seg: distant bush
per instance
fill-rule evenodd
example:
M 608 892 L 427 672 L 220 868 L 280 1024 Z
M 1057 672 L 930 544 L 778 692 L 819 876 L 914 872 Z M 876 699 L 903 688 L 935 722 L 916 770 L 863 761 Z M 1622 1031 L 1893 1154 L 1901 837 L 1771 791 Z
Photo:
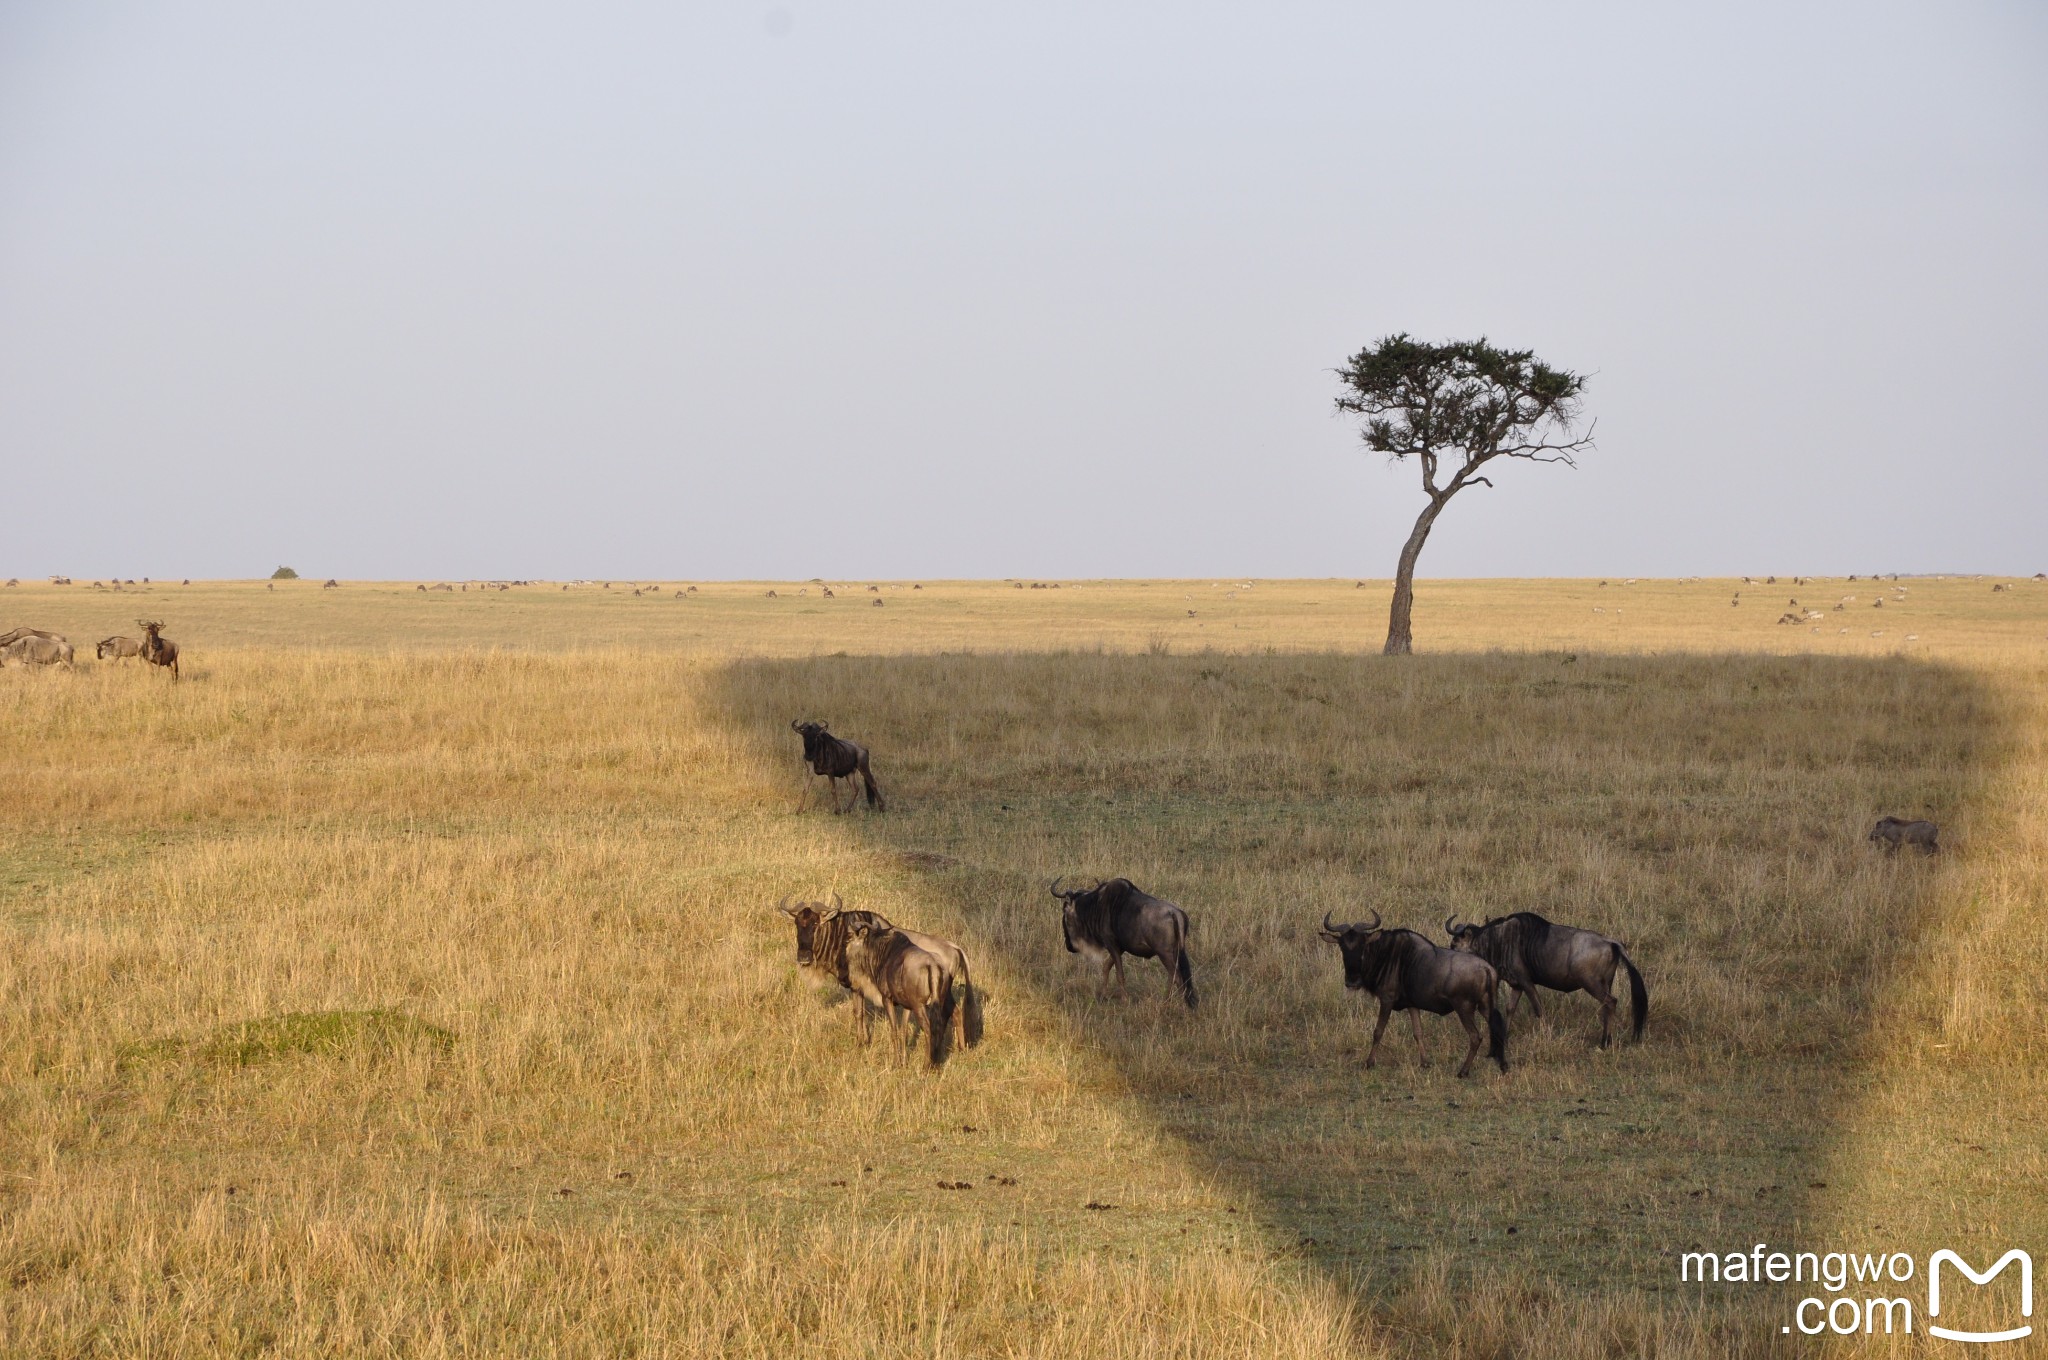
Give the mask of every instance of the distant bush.
M 299 574 L 292 567 L 280 565 L 271 575 L 270 580 L 290 580 L 299 578 Z

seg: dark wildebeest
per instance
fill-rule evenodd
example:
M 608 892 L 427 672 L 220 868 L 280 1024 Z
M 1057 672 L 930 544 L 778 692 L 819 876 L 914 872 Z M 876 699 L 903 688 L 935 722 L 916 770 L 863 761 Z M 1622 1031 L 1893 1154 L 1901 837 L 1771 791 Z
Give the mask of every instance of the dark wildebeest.
M 179 651 L 176 643 L 161 636 L 162 623 L 137 620 L 138 624 L 146 631 L 141 653 L 144 660 L 156 666 L 170 668 L 175 680 L 180 678 Z
M 784 903 L 777 908 L 795 924 L 798 966 L 817 969 L 834 977 L 843 988 L 854 989 L 848 971 L 846 948 L 852 925 L 864 922 L 876 928 L 893 928 L 890 920 L 878 913 L 862 910 L 846 911 L 841 904 L 830 911 L 822 910 L 823 904 L 802 903 L 794 908 Z M 904 930 L 914 945 L 939 959 L 946 969 L 950 982 L 957 982 L 961 989 L 959 1004 L 949 1012 L 958 1017 L 962 1047 L 979 1045 L 983 1036 L 983 1009 L 981 995 L 973 984 L 965 952 L 956 942 L 916 931 Z
M 1113 970 L 1120 990 L 1129 996 L 1121 957 L 1127 953 L 1140 958 L 1158 958 L 1188 1008 L 1195 1009 L 1197 998 L 1186 948 L 1189 926 L 1187 915 L 1178 905 L 1146 894 L 1125 878 L 1114 878 L 1087 889 L 1062 891 L 1056 878 L 1050 886 L 1051 894 L 1063 901 L 1063 930 L 1067 950 L 1098 962 L 1102 969 L 1101 988 L 1105 988 Z
M 133 639 L 117 635 L 103 640 L 97 644 L 96 651 L 97 658 L 101 660 L 113 659 L 122 660 L 141 656 L 142 644 Z
M 1445 927 L 1455 949 L 1477 955 L 1492 965 L 1513 993 L 1509 1009 L 1511 1014 L 1525 994 L 1539 1020 L 1542 1015 L 1535 988 L 1539 986 L 1567 993 L 1584 989 L 1601 1007 L 1601 1048 L 1611 1043 L 1611 1022 L 1618 1003 L 1611 987 L 1617 965 L 1626 969 L 1630 983 L 1633 1039 L 1642 1039 L 1650 1000 L 1643 979 L 1620 942 L 1590 930 L 1553 924 L 1536 913 L 1519 912 L 1481 924 L 1455 925 L 1455 916 L 1446 919 Z
M 790 727 L 802 737 L 804 748 L 803 757 L 811 776 L 823 776 L 829 780 L 835 815 L 849 809 L 858 801 L 859 793 L 852 790 L 845 808 L 841 808 L 838 789 L 840 779 L 851 779 L 857 774 L 864 783 L 866 800 L 870 806 L 886 812 L 886 803 L 871 772 L 869 751 L 860 744 L 831 736 L 824 722 L 793 720 Z M 806 809 L 813 788 L 812 777 L 806 777 L 798 812 Z
M 36 631 L 18 629 L 8 636 L 12 639 L 0 645 L 0 664 L 11 661 L 27 665 L 47 665 L 62 664 L 68 667 L 75 663 L 72 645 L 61 637 Z
M 1925 820 L 1908 820 L 1887 816 L 1877 822 L 1868 839 L 1885 845 L 1888 853 L 1895 853 L 1904 845 L 1913 845 L 1929 856 L 1940 850 L 1937 842 L 1938 828 L 1934 822 Z
M 1428 1065 L 1420 1034 L 1419 1013 L 1456 1014 L 1470 1036 L 1470 1047 L 1456 1075 L 1467 1076 L 1483 1042 L 1476 1016 L 1485 1011 L 1490 1055 L 1505 1073 L 1507 1029 L 1496 1000 L 1499 973 L 1482 958 L 1435 945 L 1413 930 L 1383 928 L 1377 911 L 1371 924 L 1334 925 L 1327 914 L 1319 935 L 1341 948 L 1347 989 L 1370 991 L 1378 1000 L 1380 1009 L 1365 1067 L 1374 1068 L 1378 1047 L 1393 1012 L 1409 1010 L 1420 1066 Z
M 864 1038 L 871 1037 L 873 1008 L 887 1009 L 893 1029 L 900 1028 L 899 1010 L 908 1013 L 914 1024 L 926 1034 L 930 1066 L 942 1067 L 950 1051 L 954 995 L 946 969 L 938 957 L 916 945 L 906 932 L 864 920 L 850 923 L 846 951 L 848 981 L 862 999 L 861 1014 Z

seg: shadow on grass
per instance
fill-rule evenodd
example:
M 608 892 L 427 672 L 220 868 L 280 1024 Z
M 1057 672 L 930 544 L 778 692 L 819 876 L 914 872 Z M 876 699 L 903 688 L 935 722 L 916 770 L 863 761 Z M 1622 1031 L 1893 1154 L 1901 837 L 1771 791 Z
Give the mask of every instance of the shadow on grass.
M 1968 671 L 1904 659 L 1527 655 L 1192 657 L 1081 654 L 744 660 L 718 672 L 708 703 L 755 759 L 764 788 L 794 804 L 799 778 L 792 717 L 815 716 L 870 746 L 892 810 L 841 819 L 849 860 L 910 875 L 934 919 L 901 922 L 962 938 L 992 990 L 991 1029 L 1001 1040 L 1004 989 L 1026 988 L 1055 1007 L 1073 1043 L 1100 1050 L 1170 1144 L 1242 1199 L 1278 1247 L 1374 1292 L 1410 1276 L 1425 1259 L 1464 1277 L 1511 1275 L 1552 1291 L 1626 1295 L 1654 1307 L 1702 1298 L 1679 1284 L 1677 1253 L 1795 1243 L 1832 1216 L 1829 1158 L 1861 1089 L 1878 1078 L 1873 1016 L 1968 862 L 1971 812 L 2008 749 L 2001 698 Z M 1552 997 L 1545 1021 L 1512 1020 L 1512 1073 L 1451 1078 L 1464 1038 L 1453 1022 L 1426 1017 L 1427 1071 L 1397 1019 L 1374 1073 L 1361 1067 L 1373 1017 L 1314 930 L 1326 909 L 1343 919 L 1372 911 L 1440 938 L 1446 913 L 1480 917 L 1528 908 L 1624 938 L 1651 983 L 1648 1042 L 1595 1051 L 1596 1011 L 1586 997 Z M 1189 909 L 1201 1013 L 1178 1015 L 1155 964 L 1132 961 L 1132 1001 L 1099 1001 L 1063 944 L 1045 881 L 1054 874 L 1126 875 Z M 1885 857 L 1863 837 L 1886 814 L 1937 817 L 1956 852 L 1938 861 Z

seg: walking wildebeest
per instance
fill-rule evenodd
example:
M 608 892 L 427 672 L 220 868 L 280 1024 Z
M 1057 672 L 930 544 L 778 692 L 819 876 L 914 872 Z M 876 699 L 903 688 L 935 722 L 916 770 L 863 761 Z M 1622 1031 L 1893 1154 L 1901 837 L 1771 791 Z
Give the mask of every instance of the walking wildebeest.
M 0 662 L 13 661 L 26 665 L 44 665 L 63 664 L 68 667 L 74 665 L 73 647 L 61 637 L 30 630 L 15 630 L 11 640 L 0 645 Z
M 1601 1007 L 1601 1048 L 1611 1045 L 1611 1022 L 1618 1003 L 1611 987 L 1617 964 L 1626 969 L 1631 986 L 1632 1037 L 1640 1042 L 1646 1024 L 1649 1000 L 1644 980 L 1621 943 L 1591 930 L 1554 924 L 1536 913 L 1518 912 L 1483 924 L 1456 925 L 1454 915 L 1444 923 L 1454 949 L 1474 954 L 1491 964 L 1511 990 L 1510 1014 L 1525 994 L 1539 1020 L 1542 1015 L 1535 988 L 1539 986 L 1567 993 L 1584 989 Z
M 1051 894 L 1063 901 L 1063 930 L 1067 950 L 1098 962 L 1103 970 L 1099 990 L 1105 989 L 1113 970 L 1120 990 L 1129 996 L 1122 961 L 1123 954 L 1158 959 L 1189 1009 L 1196 1008 L 1197 998 L 1186 948 L 1189 926 L 1187 915 L 1177 904 L 1148 895 L 1123 877 L 1099 882 L 1091 889 L 1061 891 L 1057 877 L 1050 886 Z
M 122 660 L 141 656 L 142 644 L 133 639 L 117 635 L 103 640 L 97 644 L 96 651 L 97 658 L 101 660 L 113 659 Z
M 1338 945 L 1343 958 L 1346 989 L 1371 991 L 1381 1006 L 1365 1066 L 1372 1069 L 1385 1028 L 1395 1011 L 1409 1010 L 1420 1066 L 1428 1066 L 1420 1032 L 1419 1013 L 1456 1014 L 1470 1037 L 1470 1047 L 1456 1075 L 1466 1077 L 1483 1041 L 1476 1015 L 1485 1010 L 1490 1054 L 1505 1073 L 1507 1028 L 1496 1001 L 1499 974 L 1491 964 L 1473 955 L 1435 945 L 1414 930 L 1383 928 L 1378 911 L 1371 923 L 1334 926 L 1327 912 L 1319 937 Z
M 156 666 L 170 668 L 175 680 L 180 678 L 178 647 L 176 643 L 161 636 L 162 623 L 138 620 L 138 625 L 146 631 L 141 653 L 144 660 Z
M 886 1009 L 894 1032 L 900 1029 L 899 1008 L 926 1034 L 930 1066 L 942 1067 L 950 1052 L 954 995 L 945 967 L 938 957 L 916 945 L 906 932 L 862 919 L 850 923 L 846 949 L 847 978 L 863 1002 L 861 1013 L 864 1041 L 871 1040 L 873 1008 Z
M 1868 837 L 1870 841 L 1883 843 L 1888 853 L 1895 853 L 1904 845 L 1911 845 L 1920 849 L 1924 854 L 1933 855 L 1940 849 L 1937 841 L 1938 829 L 1935 823 L 1925 820 L 1907 820 L 1888 816 L 1878 821 Z
M 887 918 L 870 910 L 845 910 L 834 893 L 835 908 L 827 913 L 821 903 L 779 904 L 778 909 L 796 925 L 797 965 L 816 969 L 834 977 L 843 988 L 854 989 L 848 971 L 846 949 L 853 925 L 864 923 L 876 928 L 895 928 Z M 962 989 L 958 1004 L 948 1012 L 959 1019 L 961 1046 L 972 1047 L 981 1043 L 984 1027 L 982 997 L 972 981 L 965 950 L 951 940 L 907 929 L 902 931 L 917 947 L 939 959 L 946 970 L 950 984 L 956 981 Z
M 829 779 L 835 815 L 849 809 L 858 801 L 859 792 L 853 791 L 844 809 L 839 805 L 839 781 L 858 775 L 864 784 L 867 803 L 879 810 L 886 811 L 886 803 L 871 772 L 869 752 L 863 745 L 829 735 L 827 723 L 793 720 L 790 727 L 801 736 L 804 746 L 803 758 L 812 776 L 823 776 Z M 806 809 L 813 787 L 812 778 L 806 777 L 798 813 Z

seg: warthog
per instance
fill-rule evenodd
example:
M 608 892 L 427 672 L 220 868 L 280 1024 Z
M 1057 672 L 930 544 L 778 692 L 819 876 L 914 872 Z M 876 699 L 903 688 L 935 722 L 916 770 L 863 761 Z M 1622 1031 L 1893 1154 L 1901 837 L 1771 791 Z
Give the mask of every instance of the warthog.
M 797 964 L 832 975 L 843 988 L 854 989 L 848 970 L 846 948 L 852 926 L 861 922 L 880 928 L 895 928 L 882 914 L 864 910 L 846 911 L 841 904 L 826 912 L 822 903 L 800 903 L 795 908 L 783 903 L 777 909 L 790 918 L 796 929 Z M 950 981 L 962 988 L 957 1006 L 950 1012 L 958 1018 L 961 1046 L 972 1047 L 981 1043 L 984 1028 L 982 996 L 972 982 L 967 958 L 962 948 L 953 941 L 911 930 L 902 931 L 915 945 L 942 961 Z
M 139 657 L 142 652 L 142 644 L 136 640 L 123 636 L 116 635 L 105 639 L 98 643 L 96 649 L 97 658 L 101 660 L 113 659 L 118 660 Z
M 145 630 L 141 653 L 143 659 L 153 665 L 169 668 L 175 680 L 180 678 L 179 659 L 179 650 L 176 643 L 161 636 L 162 623 L 138 620 L 138 625 Z
M 829 735 L 827 723 L 793 720 L 790 727 L 803 739 L 803 758 L 810 773 L 806 778 L 798 812 L 806 810 L 813 788 L 812 777 L 822 776 L 829 780 L 835 815 L 849 809 L 858 801 L 859 793 L 850 789 L 846 808 L 840 806 L 839 781 L 857 776 L 863 781 L 868 805 L 886 812 L 886 803 L 871 772 L 869 752 L 863 745 Z
M 0 645 L 0 664 L 11 661 L 27 665 L 74 665 L 73 647 L 64 639 L 57 636 L 19 630 L 12 640 Z
M 1507 1026 L 1497 1006 L 1498 973 L 1492 965 L 1473 955 L 1437 946 L 1413 930 L 1383 928 L 1377 911 L 1371 923 L 1334 926 L 1328 913 L 1318 935 L 1339 946 L 1343 958 L 1346 989 L 1368 991 L 1378 999 L 1380 1009 L 1365 1067 L 1372 1069 L 1385 1028 L 1395 1011 L 1409 1010 L 1420 1066 L 1428 1066 L 1420 1032 L 1419 1013 L 1456 1014 L 1470 1037 L 1470 1047 L 1456 1075 L 1467 1076 L 1483 1042 L 1476 1016 L 1485 1011 L 1490 1055 L 1505 1073 Z
M 1895 853 L 1904 845 L 1912 845 L 1929 856 L 1939 852 L 1937 824 L 1927 820 L 1908 820 L 1887 816 L 1876 823 L 1868 839 L 1883 844 L 1888 853 Z
M 1539 986 L 1566 993 L 1583 990 L 1599 1002 L 1601 1019 L 1600 1048 L 1611 1043 L 1611 1022 L 1618 1003 L 1611 987 L 1617 964 L 1626 969 L 1631 986 L 1632 1038 L 1641 1041 L 1650 1004 L 1644 980 L 1621 943 L 1591 930 L 1555 925 L 1536 913 L 1519 912 L 1481 924 L 1456 925 L 1454 916 L 1446 919 L 1445 927 L 1454 949 L 1474 954 L 1491 964 L 1511 990 L 1510 1015 L 1525 994 L 1539 1020 L 1542 1014 L 1535 988 Z
M 949 1056 L 954 996 L 945 968 L 937 957 L 916 945 L 905 932 L 864 920 L 851 923 L 846 949 L 848 980 L 862 999 L 863 1036 L 872 1035 L 872 1008 L 887 1009 L 894 1029 L 900 1026 L 898 1010 L 906 1011 L 927 1039 L 929 1064 L 937 1069 Z
M 1105 989 L 1112 971 L 1122 992 L 1129 995 L 1121 957 L 1157 958 L 1189 1009 L 1196 1008 L 1197 998 L 1186 948 L 1189 926 L 1187 914 L 1176 904 L 1148 895 L 1125 878 L 1115 878 L 1086 889 L 1062 891 L 1056 878 L 1050 886 L 1051 894 L 1063 901 L 1062 920 L 1066 949 L 1100 964 L 1102 971 L 1100 989 Z

